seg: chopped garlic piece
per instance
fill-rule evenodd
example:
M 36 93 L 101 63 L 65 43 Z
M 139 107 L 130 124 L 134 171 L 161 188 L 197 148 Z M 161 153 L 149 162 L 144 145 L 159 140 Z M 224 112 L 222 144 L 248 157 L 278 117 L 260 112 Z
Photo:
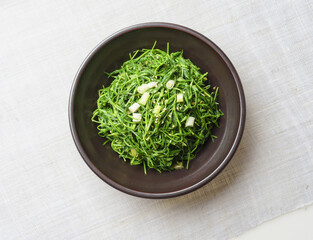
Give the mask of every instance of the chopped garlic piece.
M 177 102 L 184 102 L 183 95 L 184 94 L 177 94 Z
M 157 87 L 157 82 L 151 82 L 147 84 L 147 85 L 149 89 L 155 87 Z
M 148 90 L 149 88 L 147 84 L 144 84 L 140 85 L 137 89 L 138 92 L 142 94 Z
M 129 107 L 129 111 L 133 113 L 134 113 L 139 109 L 140 105 L 137 103 L 135 103 Z
M 147 84 L 144 84 L 140 85 L 137 89 L 138 92 L 142 94 L 148 90 L 154 87 L 157 87 L 157 82 L 151 82 Z
M 141 120 L 142 114 L 138 113 L 133 113 L 133 122 L 140 122 Z
M 166 88 L 168 89 L 172 89 L 174 87 L 175 81 L 173 80 L 169 80 L 166 84 Z
M 139 101 L 140 104 L 145 105 L 146 105 L 147 102 L 150 95 L 148 92 L 147 92 L 143 93 L 143 94 L 140 100 Z
M 154 114 L 157 115 L 160 113 L 162 107 L 160 105 L 156 105 L 153 111 Z
M 194 125 L 195 118 L 193 117 L 188 117 L 187 121 L 186 122 L 186 127 L 193 127 Z

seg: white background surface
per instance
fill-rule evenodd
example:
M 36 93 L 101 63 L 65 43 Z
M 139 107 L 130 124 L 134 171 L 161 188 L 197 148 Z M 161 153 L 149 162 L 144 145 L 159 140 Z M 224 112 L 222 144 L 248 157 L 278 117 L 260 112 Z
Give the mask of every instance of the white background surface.
M 264 222 L 310 204 L 313 200 L 313 83 L 312 56 L 313 48 L 312 1 L 297 1 L 164 1 L 0 1 L 0 108 L 0 233 L 1 239 L 218 239 L 230 239 Z M 73 78 L 80 64 L 93 47 L 106 37 L 124 27 L 137 23 L 151 21 L 171 22 L 187 26 L 209 37 L 228 55 L 241 77 L 247 100 L 247 118 L 245 132 L 237 153 L 224 171 L 209 184 L 195 192 L 178 198 L 157 201 L 135 198 L 119 192 L 105 184 L 90 171 L 76 150 L 69 131 L 67 112 L 68 97 Z M 247 239 L 253 236 L 288 226 L 287 232 L 293 232 L 289 225 L 295 220 L 301 232 L 301 222 L 312 218 L 312 210 L 309 214 L 291 213 L 295 217 L 284 216 L 248 232 L 239 238 Z M 307 235 L 312 238 L 312 231 L 307 229 Z
M 296 239 L 307 240 L 311 240 L 313 237 L 313 230 L 312 226 L 313 218 L 313 206 L 305 208 L 292 212 L 270 221 L 263 224 L 239 236 L 231 239 L 234 240 L 252 240 L 277 239 L 292 240 Z

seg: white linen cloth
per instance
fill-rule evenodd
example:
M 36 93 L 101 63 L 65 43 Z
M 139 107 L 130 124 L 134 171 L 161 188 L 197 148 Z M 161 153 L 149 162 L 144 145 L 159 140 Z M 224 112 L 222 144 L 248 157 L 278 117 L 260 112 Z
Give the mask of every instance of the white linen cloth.
M 275 217 L 312 203 L 313 198 L 313 4 L 310 0 L 288 1 L 205 0 L 113 1 L 60 1 L 16 1 L 2 0 L 0 4 L 0 159 L 0 239 L 7 239 L 176 239 L 228 239 Z M 247 104 L 247 117 L 245 133 L 237 153 L 225 170 L 209 184 L 193 193 L 173 199 L 159 200 L 142 199 L 130 196 L 113 189 L 97 177 L 84 163 L 74 145 L 69 129 L 67 108 L 70 88 L 77 69 L 88 53 L 102 40 L 118 30 L 133 24 L 152 21 L 171 22 L 187 26 L 205 35 L 221 47 L 235 65 L 243 83 Z

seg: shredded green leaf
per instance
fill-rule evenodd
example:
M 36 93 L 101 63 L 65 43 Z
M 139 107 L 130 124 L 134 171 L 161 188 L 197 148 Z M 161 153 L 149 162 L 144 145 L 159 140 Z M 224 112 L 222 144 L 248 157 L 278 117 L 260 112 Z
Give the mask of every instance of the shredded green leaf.
M 210 85 L 207 79 L 207 73 L 202 74 L 199 68 L 188 59 L 183 58 L 183 51 L 170 53 L 168 44 L 166 52 L 155 48 L 155 44 L 151 49 L 136 50 L 128 61 L 124 62 L 120 69 L 116 70 L 109 74 L 109 78 L 113 78 L 112 83 L 107 87 L 103 87 L 99 92 L 99 97 L 97 101 L 97 108 L 93 114 L 92 121 L 98 124 L 99 136 L 107 138 L 104 144 L 111 142 L 112 149 L 117 152 L 124 161 L 129 160 L 131 165 L 143 165 L 145 173 L 149 169 L 154 169 L 160 172 L 183 168 L 184 166 L 188 169 L 189 161 L 195 157 L 201 146 L 209 137 L 213 141 L 216 136 L 212 135 L 212 128 L 218 126 L 218 120 L 223 114 L 218 105 L 217 98 L 218 88 L 210 92 Z

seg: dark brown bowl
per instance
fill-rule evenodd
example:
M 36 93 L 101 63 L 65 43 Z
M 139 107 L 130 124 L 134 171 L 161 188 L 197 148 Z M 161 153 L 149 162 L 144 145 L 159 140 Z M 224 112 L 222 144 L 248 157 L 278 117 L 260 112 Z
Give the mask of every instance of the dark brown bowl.
M 195 31 L 182 26 L 166 23 L 145 23 L 126 28 L 112 35 L 99 44 L 87 57 L 81 65 L 75 78 L 70 95 L 69 108 L 69 119 L 72 135 L 79 152 L 89 167 L 104 181 L 115 188 L 131 195 L 148 198 L 166 198 L 178 196 L 195 190 L 209 182 L 225 167 L 235 153 L 241 139 L 244 128 L 246 107 L 243 89 L 238 75 L 233 65 L 224 53 L 209 39 Z M 104 139 L 98 136 L 96 126 L 91 120 L 92 113 L 95 109 L 98 96 L 98 91 L 103 85 L 107 86 L 111 83 L 103 72 L 110 72 L 120 67 L 122 63 L 128 59 L 130 53 L 138 49 L 150 48 L 153 44 L 157 40 L 157 48 L 166 50 L 166 43 L 170 42 L 170 52 L 184 50 L 184 57 L 192 60 L 196 65 L 200 67 L 202 72 L 207 72 L 212 85 L 220 88 L 218 99 L 221 109 L 225 114 L 220 120 L 220 128 L 216 128 L 213 133 L 218 137 L 214 143 L 209 139 L 195 159 L 190 162 L 189 170 L 181 170 L 161 173 L 151 170 L 145 175 L 142 166 L 132 166 L 127 162 L 122 161 L 108 144 L 103 146 Z

